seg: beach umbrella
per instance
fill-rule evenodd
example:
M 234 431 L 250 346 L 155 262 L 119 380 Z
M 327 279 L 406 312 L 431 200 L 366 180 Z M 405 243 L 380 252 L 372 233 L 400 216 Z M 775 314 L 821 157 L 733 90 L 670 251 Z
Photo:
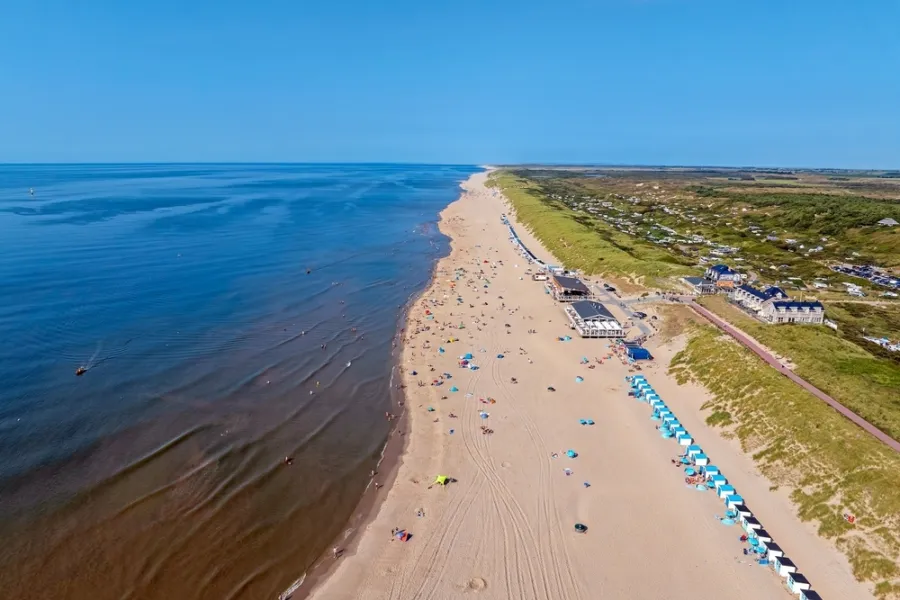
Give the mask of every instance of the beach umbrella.
M 458 392 L 458 388 L 456 386 L 452 386 L 450 389 L 451 392 Z
M 569 458 L 574 458 L 578 456 L 577 452 L 574 452 L 576 451 L 570 449 L 570 450 L 567 451 L 566 454 Z

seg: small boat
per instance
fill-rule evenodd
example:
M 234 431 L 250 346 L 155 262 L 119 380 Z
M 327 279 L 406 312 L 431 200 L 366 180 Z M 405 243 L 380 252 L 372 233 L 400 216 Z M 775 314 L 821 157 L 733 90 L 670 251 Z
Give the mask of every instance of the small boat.
M 75 376 L 80 376 L 84 374 L 87 370 L 86 368 L 82 366 L 77 369 L 75 373 L 77 375 Z
M 351 362 L 349 360 L 346 364 L 347 367 L 350 367 L 351 366 Z

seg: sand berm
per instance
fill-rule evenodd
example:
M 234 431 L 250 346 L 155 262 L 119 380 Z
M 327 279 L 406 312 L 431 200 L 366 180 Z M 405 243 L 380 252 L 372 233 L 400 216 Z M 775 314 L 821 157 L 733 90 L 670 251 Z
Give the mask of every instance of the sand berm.
M 473 597 L 502 600 L 594 600 L 598 599 L 753 600 L 790 597 L 781 578 L 743 555 L 739 526 L 725 527 L 714 517 L 725 509 L 715 495 L 685 485 L 683 474 L 670 463 L 679 448 L 656 432 L 647 406 L 626 397 L 628 367 L 617 360 L 603 360 L 609 353 L 606 340 L 557 341 L 570 333 L 563 310 L 525 272 L 527 266 L 511 244 L 500 216 L 510 210 L 501 194 L 485 186 L 487 173 L 478 173 L 464 183 L 461 197 L 442 212 L 440 229 L 452 239 L 450 255 L 438 263 L 433 283 L 411 308 L 401 358 L 410 425 L 403 457 L 394 483 L 353 550 L 337 560 L 332 573 L 311 591 L 315 600 L 404 600 Z M 705 425 L 700 410 L 705 392 L 697 387 L 676 385 L 664 369 L 678 347 L 678 341 L 650 346 L 659 365 L 644 370 L 647 377 L 825 598 L 867 599 L 873 596 L 853 578 L 845 559 L 809 526 L 799 521 L 786 497 L 769 491 L 769 484 L 736 445 Z M 517 228 L 524 242 L 543 259 L 553 259 L 521 226 Z M 471 352 L 477 371 L 459 367 L 459 357 Z M 395 527 L 413 535 L 405 543 L 390 535 Z M 437 474 L 453 478 L 447 487 L 433 484 Z M 574 531 L 576 522 L 588 526 L 586 534 Z M 594 425 L 580 425 L 581 418 L 595 421 Z M 442 386 L 431 385 L 445 373 Z M 585 356 L 595 368 L 580 364 Z

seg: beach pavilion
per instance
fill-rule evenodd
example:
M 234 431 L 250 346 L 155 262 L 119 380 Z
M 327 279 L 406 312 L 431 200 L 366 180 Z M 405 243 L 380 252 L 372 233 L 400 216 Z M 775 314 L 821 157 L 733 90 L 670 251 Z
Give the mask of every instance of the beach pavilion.
M 591 299 L 592 295 L 591 291 L 582 281 L 577 278 L 553 274 L 550 281 L 551 294 L 555 300 L 563 302 L 572 302 Z
M 625 334 L 623 327 L 607 308 L 601 303 L 589 300 L 578 300 L 565 307 L 565 312 L 573 328 L 584 338 L 623 338 Z

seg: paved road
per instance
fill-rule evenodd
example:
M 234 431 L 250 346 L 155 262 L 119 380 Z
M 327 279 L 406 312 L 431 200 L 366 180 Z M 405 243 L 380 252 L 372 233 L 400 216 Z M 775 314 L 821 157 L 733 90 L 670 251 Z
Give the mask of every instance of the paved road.
M 770 365 L 778 370 L 784 375 L 829 405 L 851 421 L 896 451 L 900 452 L 900 442 L 892 438 L 836 400 L 784 367 L 776 358 L 718 316 L 696 303 L 691 299 L 687 299 L 686 303 L 694 310 L 748 348 Z
M 602 303 L 612 305 L 618 306 L 623 309 L 626 315 L 636 327 L 640 330 L 642 335 L 646 338 L 650 336 L 654 332 L 643 320 L 636 317 L 630 307 L 631 301 L 620 299 L 596 284 L 591 283 L 590 287 L 595 297 Z M 621 304 L 626 304 L 625 308 L 621 307 Z

